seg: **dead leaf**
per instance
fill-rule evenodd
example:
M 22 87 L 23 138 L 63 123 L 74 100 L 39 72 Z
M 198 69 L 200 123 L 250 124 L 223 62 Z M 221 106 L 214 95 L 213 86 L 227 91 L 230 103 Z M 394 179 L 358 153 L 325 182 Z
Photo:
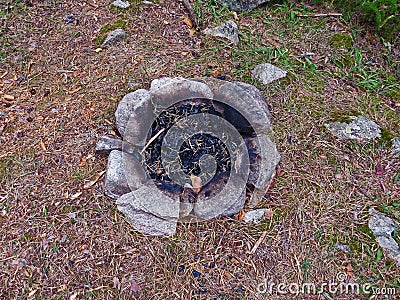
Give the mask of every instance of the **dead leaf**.
M 96 48 L 95 51 L 97 53 L 101 52 L 103 49 L 101 48 Z
M 245 211 L 243 210 L 241 210 L 241 211 L 234 215 L 234 219 L 237 221 L 242 221 L 245 215 Z
M 16 98 L 12 95 L 5 94 L 4 96 L 3 94 L 3 99 L 4 99 L 8 101 L 12 101 Z
M 189 31 L 189 36 L 193 36 L 195 33 L 195 29 L 194 28 L 190 28 Z
M 354 276 L 353 275 L 353 271 L 352 267 L 350 263 L 348 263 L 346 267 L 346 274 L 350 277 Z
M 82 192 L 78 192 L 76 193 L 70 197 L 71 200 L 75 200 L 76 199 L 82 195 Z
M 272 210 L 266 210 L 264 214 L 265 218 L 267 219 L 271 219 L 273 217 L 274 213 L 274 211 Z
M 62 284 L 58 290 L 56 291 L 58 292 L 62 292 L 67 290 L 67 288 L 66 284 Z
M 234 20 L 239 21 L 239 18 L 236 12 L 234 10 L 232 13 Z
M 182 21 L 187 27 L 191 28 L 193 27 L 193 23 L 190 19 L 189 17 L 185 16 L 186 17 L 182 17 Z
M 230 261 L 231 263 L 240 265 L 240 261 L 234 257 L 232 257 Z
M 227 271 L 223 269 L 220 269 L 220 273 L 221 272 L 223 277 L 226 279 L 231 279 L 233 276 Z
M 103 172 L 98 173 L 93 180 L 89 182 L 84 185 L 84 189 L 87 189 L 93 186 L 101 177 L 106 171 L 101 171 Z
M 81 167 L 82 167 L 86 166 L 87 160 L 86 156 L 85 158 L 84 156 L 78 166 Z
M 213 77 L 217 77 L 222 75 L 222 73 L 220 69 L 216 69 L 213 74 Z
M 40 141 L 40 146 L 43 151 L 47 151 L 46 145 L 45 145 L 43 141 Z
M 190 178 L 192 183 L 193 191 L 197 194 L 199 193 L 202 187 L 202 182 L 201 178 L 192 174 L 191 173 Z

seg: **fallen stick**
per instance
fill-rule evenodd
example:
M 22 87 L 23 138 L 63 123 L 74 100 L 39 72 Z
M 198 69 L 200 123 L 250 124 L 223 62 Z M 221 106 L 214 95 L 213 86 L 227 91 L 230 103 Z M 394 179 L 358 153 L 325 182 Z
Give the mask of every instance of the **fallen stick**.
M 267 232 L 268 231 L 263 231 L 260 237 L 257 241 L 253 247 L 250 252 L 250 254 L 254 254 L 257 249 L 260 245 L 266 236 Z
M 151 138 L 140 152 L 141 155 L 153 141 L 166 129 L 164 128 L 163 127 L 160 131 Z
M 329 17 L 333 16 L 337 17 L 338 16 L 342 16 L 342 13 L 321 13 L 319 14 L 298 14 L 295 16 L 300 17 L 312 17 L 310 18 L 317 17 Z

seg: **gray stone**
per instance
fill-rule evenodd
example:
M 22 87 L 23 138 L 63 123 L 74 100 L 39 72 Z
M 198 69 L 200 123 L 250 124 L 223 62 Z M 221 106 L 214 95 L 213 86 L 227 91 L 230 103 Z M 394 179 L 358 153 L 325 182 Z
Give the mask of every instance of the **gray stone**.
M 328 124 L 325 124 L 325 127 L 332 133 L 342 139 L 352 139 L 360 141 L 364 141 L 373 139 L 381 137 L 381 131 L 379 126 L 374 122 L 362 116 L 349 116 L 353 121 L 349 123 L 336 122 Z
M 108 158 L 108 162 L 107 169 L 105 177 L 105 194 L 110 197 L 116 199 L 122 195 L 131 192 L 127 182 L 125 175 L 124 169 L 124 165 L 122 161 L 122 152 L 118 150 L 112 150 Z
M 139 188 L 147 181 L 147 176 L 140 162 L 139 155 L 138 153 L 128 153 L 117 150 L 112 150 L 109 156 L 108 161 L 107 169 L 105 177 L 105 194 L 115 199 L 126 193 Z
M 105 39 L 101 46 L 102 48 L 110 46 L 115 44 L 126 39 L 127 37 L 127 35 L 123 29 L 119 28 L 110 32 Z
M 151 214 L 140 211 L 135 210 L 130 206 L 121 206 L 121 205 L 117 207 L 119 211 L 124 214 L 135 229 L 144 234 L 147 234 L 155 236 L 169 236 L 175 234 L 176 230 L 176 222 L 169 220 L 165 220 L 157 217 Z
M 144 183 L 148 181 L 148 177 L 146 172 L 144 168 L 141 163 L 142 158 L 140 153 L 138 149 L 127 149 L 125 141 L 123 147 L 124 151 L 122 153 L 122 162 L 124 170 L 125 177 L 128 185 L 131 191 L 139 189 Z
M 228 7 L 228 8 L 237 12 L 242 12 L 251 10 L 264 3 L 268 2 L 270 0 L 216 0 L 223 5 Z
M 253 69 L 252 73 L 255 78 L 264 84 L 268 84 L 274 81 L 284 77 L 286 76 L 287 72 L 269 63 L 263 63 L 259 65 L 258 65 Z
M 351 251 L 350 247 L 348 245 L 336 244 L 333 246 L 337 249 L 342 251 L 346 253 L 350 253 Z
M 280 160 L 280 155 L 274 143 L 267 135 L 263 134 L 259 134 L 256 138 L 247 138 L 247 143 L 256 155 L 256 160 L 254 163 L 254 167 L 250 166 L 250 171 L 248 183 L 252 184 L 255 188 L 250 198 L 249 206 L 253 207 L 258 204 L 260 200 L 265 194 L 273 179 L 276 167 Z
M 270 209 L 257 209 L 255 210 L 249 211 L 245 213 L 243 220 L 243 221 L 247 223 L 251 223 L 253 222 L 258 224 L 265 215 L 265 213 L 270 211 Z
M 123 8 L 124 9 L 129 7 L 130 5 L 129 1 L 116 0 L 111 4 L 114 6 L 119 8 Z
M 142 233 L 153 235 L 173 235 L 176 230 L 176 226 L 179 216 L 179 212 L 180 206 L 179 199 L 173 199 L 163 193 L 154 185 L 152 181 L 148 181 L 147 183 L 138 189 L 122 196 L 115 201 L 119 210 L 126 215 L 133 227 Z
M 228 21 L 219 26 L 218 26 L 214 28 L 208 28 L 203 31 L 205 34 L 210 35 L 217 37 L 220 37 L 225 38 L 232 42 L 233 44 L 237 45 L 239 41 L 238 34 L 238 27 L 236 23 L 232 20 L 228 20 Z
M 153 80 L 149 91 L 151 95 L 151 99 L 154 106 L 156 112 L 160 112 L 166 108 L 180 101 L 185 100 L 192 98 L 204 98 L 211 99 L 213 98 L 213 94 L 210 88 L 205 84 L 201 82 L 190 80 L 185 79 L 180 77 L 172 78 L 165 77 L 167 78 L 162 78 Z
M 179 197 L 171 197 L 164 192 L 160 190 L 152 180 L 149 180 L 136 190 L 124 195 L 117 199 L 116 204 L 125 206 L 130 205 L 136 210 L 140 210 L 151 214 L 163 219 L 170 220 L 168 219 L 176 220 L 179 216 Z
M 369 219 L 368 225 L 382 249 L 386 253 L 388 257 L 396 261 L 399 268 L 400 266 L 400 248 L 396 241 L 394 240 L 392 236 L 397 233 L 398 228 L 392 219 L 382 214 L 372 211 L 372 214 Z
M 400 139 L 396 137 L 392 139 L 392 154 L 395 155 L 400 155 Z
M 233 107 L 237 111 L 242 114 L 245 119 L 249 122 L 256 131 L 266 133 L 271 130 L 270 119 L 270 112 L 263 96 L 258 89 L 251 85 L 239 82 L 226 82 L 225 84 L 221 85 L 217 92 L 216 92 L 213 99 L 226 103 L 229 107 Z M 227 110 L 226 107 L 217 107 L 225 118 L 232 124 L 240 130 L 238 131 L 246 131 L 245 125 L 243 127 L 241 118 L 230 109 Z
M 122 140 L 119 138 L 113 135 L 105 135 L 97 142 L 96 147 L 95 149 L 96 153 L 103 154 L 108 154 L 113 150 L 122 150 Z
M 374 212 L 373 213 L 369 219 L 369 224 L 368 222 L 369 227 L 375 236 L 391 236 L 393 232 L 397 230 L 397 227 L 393 220 L 385 215 Z
M 205 84 L 210 88 L 213 93 L 216 93 L 220 87 L 222 85 L 226 83 L 226 81 L 211 77 L 200 77 L 193 80 L 201 82 Z
M 147 90 L 139 89 L 124 96 L 122 100 L 119 103 L 115 113 L 117 129 L 124 138 L 124 141 L 137 145 L 144 146 L 145 140 L 147 136 L 147 130 L 144 128 L 149 128 L 153 119 L 153 108 L 150 99 L 150 94 Z M 124 134 L 126 130 L 128 134 Z
M 242 185 L 241 183 L 231 182 L 231 186 L 227 186 L 229 182 L 227 177 L 221 175 L 219 176 L 215 176 L 211 185 L 204 186 L 198 195 L 197 200 L 194 206 L 194 214 L 201 219 L 207 220 L 218 217 L 225 216 L 229 216 L 237 213 L 243 209 L 245 201 L 246 188 L 240 193 L 237 192 L 237 187 Z

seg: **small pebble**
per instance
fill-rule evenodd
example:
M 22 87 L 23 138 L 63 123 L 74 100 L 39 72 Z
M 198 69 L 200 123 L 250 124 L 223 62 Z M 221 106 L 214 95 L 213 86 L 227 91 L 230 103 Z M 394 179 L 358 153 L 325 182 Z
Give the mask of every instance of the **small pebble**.
M 350 253 L 351 251 L 350 247 L 348 245 L 336 244 L 333 246 L 337 249 L 342 251 L 346 253 Z
M 180 273 L 184 272 L 185 268 L 185 266 L 184 265 L 180 265 L 178 268 L 178 272 Z
M 64 20 L 65 22 L 65 23 L 69 24 L 74 22 L 74 17 L 73 15 L 69 15 L 67 16 L 66 16 Z
M 195 270 L 192 272 L 192 275 L 196 278 L 200 277 L 201 275 L 201 273 Z
M 61 157 L 57 157 L 55 160 L 57 164 L 61 164 L 65 163 L 65 161 L 64 156 L 59 156 Z
M 207 293 L 207 289 L 203 287 L 199 289 L 196 291 L 196 294 L 206 294 Z

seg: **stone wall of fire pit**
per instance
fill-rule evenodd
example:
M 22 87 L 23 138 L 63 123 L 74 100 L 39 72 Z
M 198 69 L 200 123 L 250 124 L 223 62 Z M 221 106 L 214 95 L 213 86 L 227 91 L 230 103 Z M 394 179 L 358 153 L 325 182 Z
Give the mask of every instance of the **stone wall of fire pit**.
M 240 82 L 229 82 L 208 78 L 193 80 L 181 78 L 161 78 L 153 81 L 149 90 L 141 89 L 126 95 L 121 100 L 115 113 L 119 136 L 106 135 L 99 140 L 96 147 L 96 152 L 108 155 L 108 162 L 105 180 L 105 194 L 115 199 L 119 210 L 124 213 L 134 228 L 143 233 L 154 235 L 171 235 L 175 233 L 178 222 L 209 220 L 213 218 L 232 215 L 242 210 L 247 199 L 248 206 L 254 206 L 259 202 L 270 184 L 280 157 L 272 138 L 270 114 L 264 98 L 258 89 L 251 85 Z

